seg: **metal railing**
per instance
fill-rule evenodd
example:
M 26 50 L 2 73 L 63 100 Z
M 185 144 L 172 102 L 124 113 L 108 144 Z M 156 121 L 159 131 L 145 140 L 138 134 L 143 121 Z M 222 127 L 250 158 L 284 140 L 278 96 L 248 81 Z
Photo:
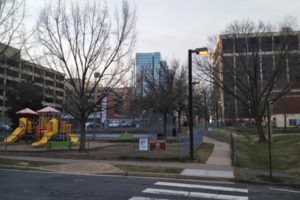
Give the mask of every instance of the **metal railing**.
M 232 166 L 235 166 L 236 164 L 236 151 L 237 153 L 236 146 L 236 142 L 231 132 L 230 135 L 230 142 L 231 152 L 231 156 Z

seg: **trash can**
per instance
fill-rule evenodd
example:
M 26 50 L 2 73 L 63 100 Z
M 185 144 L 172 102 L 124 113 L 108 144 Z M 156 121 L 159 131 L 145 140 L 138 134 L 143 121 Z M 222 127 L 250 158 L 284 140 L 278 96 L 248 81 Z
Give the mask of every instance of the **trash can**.
M 172 132 L 173 137 L 176 137 L 176 128 L 174 128 L 173 127 Z
M 157 133 L 157 139 L 163 139 L 164 138 L 162 133 Z

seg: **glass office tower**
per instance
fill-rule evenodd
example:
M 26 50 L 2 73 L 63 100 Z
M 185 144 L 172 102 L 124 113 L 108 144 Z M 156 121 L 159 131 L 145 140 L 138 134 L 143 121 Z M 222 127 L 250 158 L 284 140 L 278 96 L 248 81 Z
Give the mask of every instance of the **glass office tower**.
M 146 93 L 147 87 L 145 79 L 147 75 L 147 77 L 153 78 L 156 80 L 158 80 L 161 57 L 161 54 L 158 52 L 154 52 L 152 53 L 137 53 L 136 56 L 135 75 L 135 81 L 136 91 L 138 95 L 145 95 Z

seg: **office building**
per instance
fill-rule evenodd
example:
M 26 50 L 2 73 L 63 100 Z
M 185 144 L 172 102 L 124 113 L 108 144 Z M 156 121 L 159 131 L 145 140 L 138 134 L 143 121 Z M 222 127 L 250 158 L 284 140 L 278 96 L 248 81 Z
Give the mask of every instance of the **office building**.
M 151 53 L 137 53 L 136 56 L 135 75 L 135 80 L 136 94 L 141 95 L 145 95 L 146 93 L 147 87 L 145 78 L 149 78 L 150 77 L 155 79 L 158 80 L 159 75 L 159 71 L 161 59 L 161 54 L 158 52 L 155 52 Z
M 277 72 L 281 74 L 271 94 L 282 91 L 283 87 L 292 80 L 295 80 L 295 76 L 300 75 L 300 47 L 299 49 L 300 31 L 293 31 L 289 28 L 284 28 L 278 32 L 252 33 L 235 35 L 231 34 L 220 35 L 212 56 L 212 66 L 216 70 L 213 72 L 220 72 L 218 78 L 223 81 L 224 86 L 230 89 L 236 95 L 243 96 L 244 100 L 248 101 L 250 97 L 240 95 L 244 92 L 241 85 L 246 84 L 254 80 L 263 89 L 265 84 L 269 82 L 272 78 L 273 71 L 278 65 L 282 68 Z M 300 107 L 297 102 L 300 102 L 300 85 L 297 83 L 288 93 L 275 102 L 272 117 L 278 126 L 285 124 L 292 126 L 296 124 L 298 117 L 300 122 Z M 253 118 L 249 110 L 238 100 L 226 91 L 219 88 L 215 88 L 216 95 L 218 98 L 216 105 L 217 105 L 218 116 L 223 116 L 227 119 Z M 249 77 L 246 70 L 257 70 L 257 73 L 251 73 L 258 77 Z M 236 84 L 240 84 L 238 88 Z M 258 94 L 261 92 L 258 89 Z

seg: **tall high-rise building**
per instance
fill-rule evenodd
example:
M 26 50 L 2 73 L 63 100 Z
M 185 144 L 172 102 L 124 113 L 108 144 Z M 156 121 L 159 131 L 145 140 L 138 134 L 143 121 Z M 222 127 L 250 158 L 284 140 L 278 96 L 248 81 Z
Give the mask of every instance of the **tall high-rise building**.
M 137 53 L 136 56 L 135 75 L 135 81 L 136 93 L 139 95 L 145 95 L 145 91 L 147 90 L 146 82 L 145 78 L 149 77 L 153 77 L 154 79 L 158 79 L 159 75 L 159 71 L 161 58 L 161 54 L 158 52 L 154 52 L 152 53 Z

